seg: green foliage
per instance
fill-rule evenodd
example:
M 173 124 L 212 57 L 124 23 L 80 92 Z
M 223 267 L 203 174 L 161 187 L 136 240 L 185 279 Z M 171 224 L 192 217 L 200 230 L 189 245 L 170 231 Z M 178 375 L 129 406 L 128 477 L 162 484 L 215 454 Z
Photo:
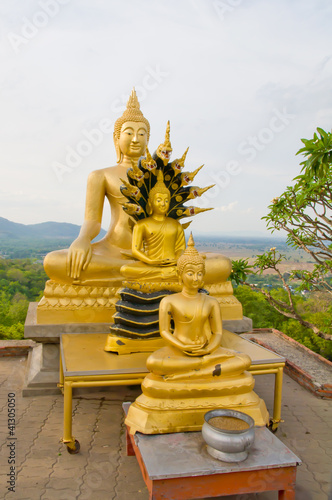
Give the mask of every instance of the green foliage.
M 268 302 L 259 291 L 255 291 L 247 286 L 239 286 L 234 289 L 234 294 L 242 304 L 243 308 L 243 314 L 252 319 L 255 328 L 274 328 L 281 331 L 308 348 L 332 361 L 332 343 L 319 337 L 312 332 L 312 330 L 303 326 L 296 320 L 291 318 L 287 319 L 272 306 Z M 295 298 L 299 307 L 304 308 L 309 316 L 315 315 L 315 320 L 319 323 L 330 322 L 331 314 L 331 305 L 327 305 L 324 298 L 315 296 L 306 301 L 300 296 Z M 279 288 L 271 292 L 280 300 L 284 298 L 285 291 Z
M 231 279 L 234 280 L 237 285 L 246 280 L 247 275 L 252 273 L 252 267 L 254 266 L 249 265 L 248 260 L 250 259 L 241 259 L 237 260 L 232 260 L 232 264 Z
M 234 294 L 242 304 L 243 308 L 243 314 L 253 320 L 253 324 L 255 328 L 274 328 L 278 329 L 282 324 L 284 317 L 279 313 L 267 302 L 262 294 L 249 288 L 249 287 L 241 285 L 234 289 Z
M 23 338 L 24 328 L 24 324 L 28 308 L 29 302 L 39 300 L 44 288 L 47 277 L 44 271 L 42 264 L 32 259 L 20 259 L 8 260 L 2 259 L 0 262 L 0 338 L 7 338 L 18 339 Z
M 325 281 L 326 274 L 331 272 L 332 254 L 332 221 L 331 217 L 332 203 L 332 134 L 318 128 L 319 136 L 315 133 L 312 140 L 301 139 L 305 146 L 297 152 L 309 158 L 301 163 L 303 173 L 294 179 L 295 183 L 287 187 L 285 192 L 273 200 L 269 207 L 270 211 L 267 216 L 262 218 L 266 220 L 268 228 L 272 231 L 286 230 L 288 244 L 296 248 L 302 248 L 313 257 L 315 264 L 314 271 L 301 274 L 301 279 L 307 287 L 322 287 L 332 292 L 332 288 Z
M 273 200 L 269 208 L 269 212 L 265 217 L 268 229 L 272 232 L 281 230 L 286 232 L 288 245 L 298 250 L 302 249 L 313 258 L 314 266 L 311 270 L 295 270 L 288 276 L 284 276 L 280 269 L 280 264 L 285 260 L 285 255 L 277 252 L 275 247 L 257 256 L 253 265 L 256 274 L 261 274 L 268 269 L 274 271 L 280 280 L 280 286 L 286 290 L 281 295 L 260 289 L 269 304 L 286 317 L 297 321 L 301 324 L 302 328 L 311 329 L 313 333 L 327 340 L 332 340 L 332 330 L 331 323 L 332 311 L 330 307 L 323 315 L 321 311 L 314 314 L 304 308 L 301 312 L 301 305 L 293 295 L 293 290 L 290 284 L 290 280 L 297 280 L 297 291 L 324 291 L 331 300 L 332 290 L 332 217 L 332 133 L 326 132 L 319 127 L 311 140 L 302 139 L 304 146 L 296 153 L 304 155 L 306 159 L 301 163 L 302 167 L 301 174 L 293 179 L 294 184 L 286 188 L 285 192 Z M 235 261 L 234 266 L 235 270 L 232 277 L 237 284 L 242 283 L 252 286 L 245 280 L 249 270 L 244 267 L 243 262 Z
M 2 339 L 6 339 L 19 340 L 24 338 L 24 323 L 16 323 L 10 326 L 7 326 L 0 324 L 0 338 Z
M 327 175 L 330 169 L 332 162 L 332 133 L 329 133 L 318 127 L 317 130 L 319 137 L 315 132 L 312 140 L 303 139 L 301 140 L 305 146 L 296 153 L 301 154 L 309 158 L 299 163 L 303 166 L 302 170 L 308 175 L 314 177 L 323 177 Z

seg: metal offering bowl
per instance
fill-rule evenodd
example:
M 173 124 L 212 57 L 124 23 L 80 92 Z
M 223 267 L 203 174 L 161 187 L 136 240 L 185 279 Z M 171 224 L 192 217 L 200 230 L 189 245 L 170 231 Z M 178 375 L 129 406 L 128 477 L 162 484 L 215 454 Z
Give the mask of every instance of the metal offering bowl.
M 204 417 L 205 421 L 202 428 L 202 436 L 207 445 L 207 451 L 212 457 L 225 462 L 241 462 L 247 458 L 249 449 L 253 444 L 255 437 L 255 423 L 253 418 L 239 411 L 231 410 L 218 409 L 207 412 Z M 242 430 L 229 430 L 221 429 L 210 424 L 209 421 L 214 417 L 233 417 L 241 420 L 249 424 L 249 428 Z

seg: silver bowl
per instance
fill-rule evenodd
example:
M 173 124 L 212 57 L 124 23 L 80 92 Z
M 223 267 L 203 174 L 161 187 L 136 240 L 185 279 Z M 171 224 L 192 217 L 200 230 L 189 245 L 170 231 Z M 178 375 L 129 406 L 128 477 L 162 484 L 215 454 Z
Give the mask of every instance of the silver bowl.
M 222 409 L 218 409 L 207 412 L 204 417 L 205 421 L 202 428 L 202 436 L 207 445 L 207 451 L 212 457 L 225 462 L 240 462 L 244 460 L 248 457 L 248 451 L 255 439 L 255 423 L 253 418 L 239 411 Z M 246 422 L 249 426 L 249 428 L 242 430 L 223 430 L 208 423 L 214 417 L 220 417 L 218 416 L 234 417 Z

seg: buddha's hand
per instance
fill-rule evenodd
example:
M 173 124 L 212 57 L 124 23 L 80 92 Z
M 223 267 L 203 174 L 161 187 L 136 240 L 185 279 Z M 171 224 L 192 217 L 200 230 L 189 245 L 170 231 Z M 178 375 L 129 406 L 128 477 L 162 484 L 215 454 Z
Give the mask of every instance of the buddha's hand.
M 195 348 L 197 349 L 193 349 L 189 355 L 194 356 L 203 356 L 209 354 L 210 351 L 208 349 L 204 348 Z
M 203 355 L 207 353 L 207 351 L 208 350 L 204 349 L 204 344 L 197 345 L 193 345 L 191 344 L 189 345 L 185 345 L 183 349 L 185 353 L 186 354 L 190 356 L 199 356 Z
M 67 275 L 74 279 L 78 279 L 80 277 L 81 271 L 86 269 L 91 259 L 92 255 L 92 248 L 90 240 L 82 237 L 78 237 L 71 245 L 69 248 L 67 256 Z
M 176 260 L 172 259 L 167 259 L 155 260 L 148 258 L 150 259 L 146 259 L 146 263 L 150 264 L 148 265 L 159 266 L 172 266 L 176 265 Z
M 164 266 L 175 266 L 177 261 L 174 259 L 163 259 L 159 261 L 159 265 Z

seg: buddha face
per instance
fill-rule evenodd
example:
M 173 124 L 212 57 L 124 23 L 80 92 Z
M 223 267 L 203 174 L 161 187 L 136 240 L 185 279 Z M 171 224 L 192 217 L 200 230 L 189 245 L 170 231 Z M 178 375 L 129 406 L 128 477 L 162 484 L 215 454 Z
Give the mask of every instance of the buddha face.
M 197 290 L 203 287 L 204 283 L 204 268 L 203 264 L 196 264 L 190 263 L 185 265 L 181 277 L 182 282 L 184 286 L 189 289 L 195 289 Z
M 128 121 L 123 124 L 121 128 L 120 136 L 117 140 L 121 153 L 126 156 L 132 158 L 138 158 L 144 154 L 146 149 L 148 138 L 148 132 L 146 124 L 142 122 L 136 122 Z
M 150 201 L 152 208 L 152 213 L 158 215 L 165 215 L 167 212 L 169 208 L 170 202 L 170 195 L 166 193 L 156 193 L 152 198 Z

